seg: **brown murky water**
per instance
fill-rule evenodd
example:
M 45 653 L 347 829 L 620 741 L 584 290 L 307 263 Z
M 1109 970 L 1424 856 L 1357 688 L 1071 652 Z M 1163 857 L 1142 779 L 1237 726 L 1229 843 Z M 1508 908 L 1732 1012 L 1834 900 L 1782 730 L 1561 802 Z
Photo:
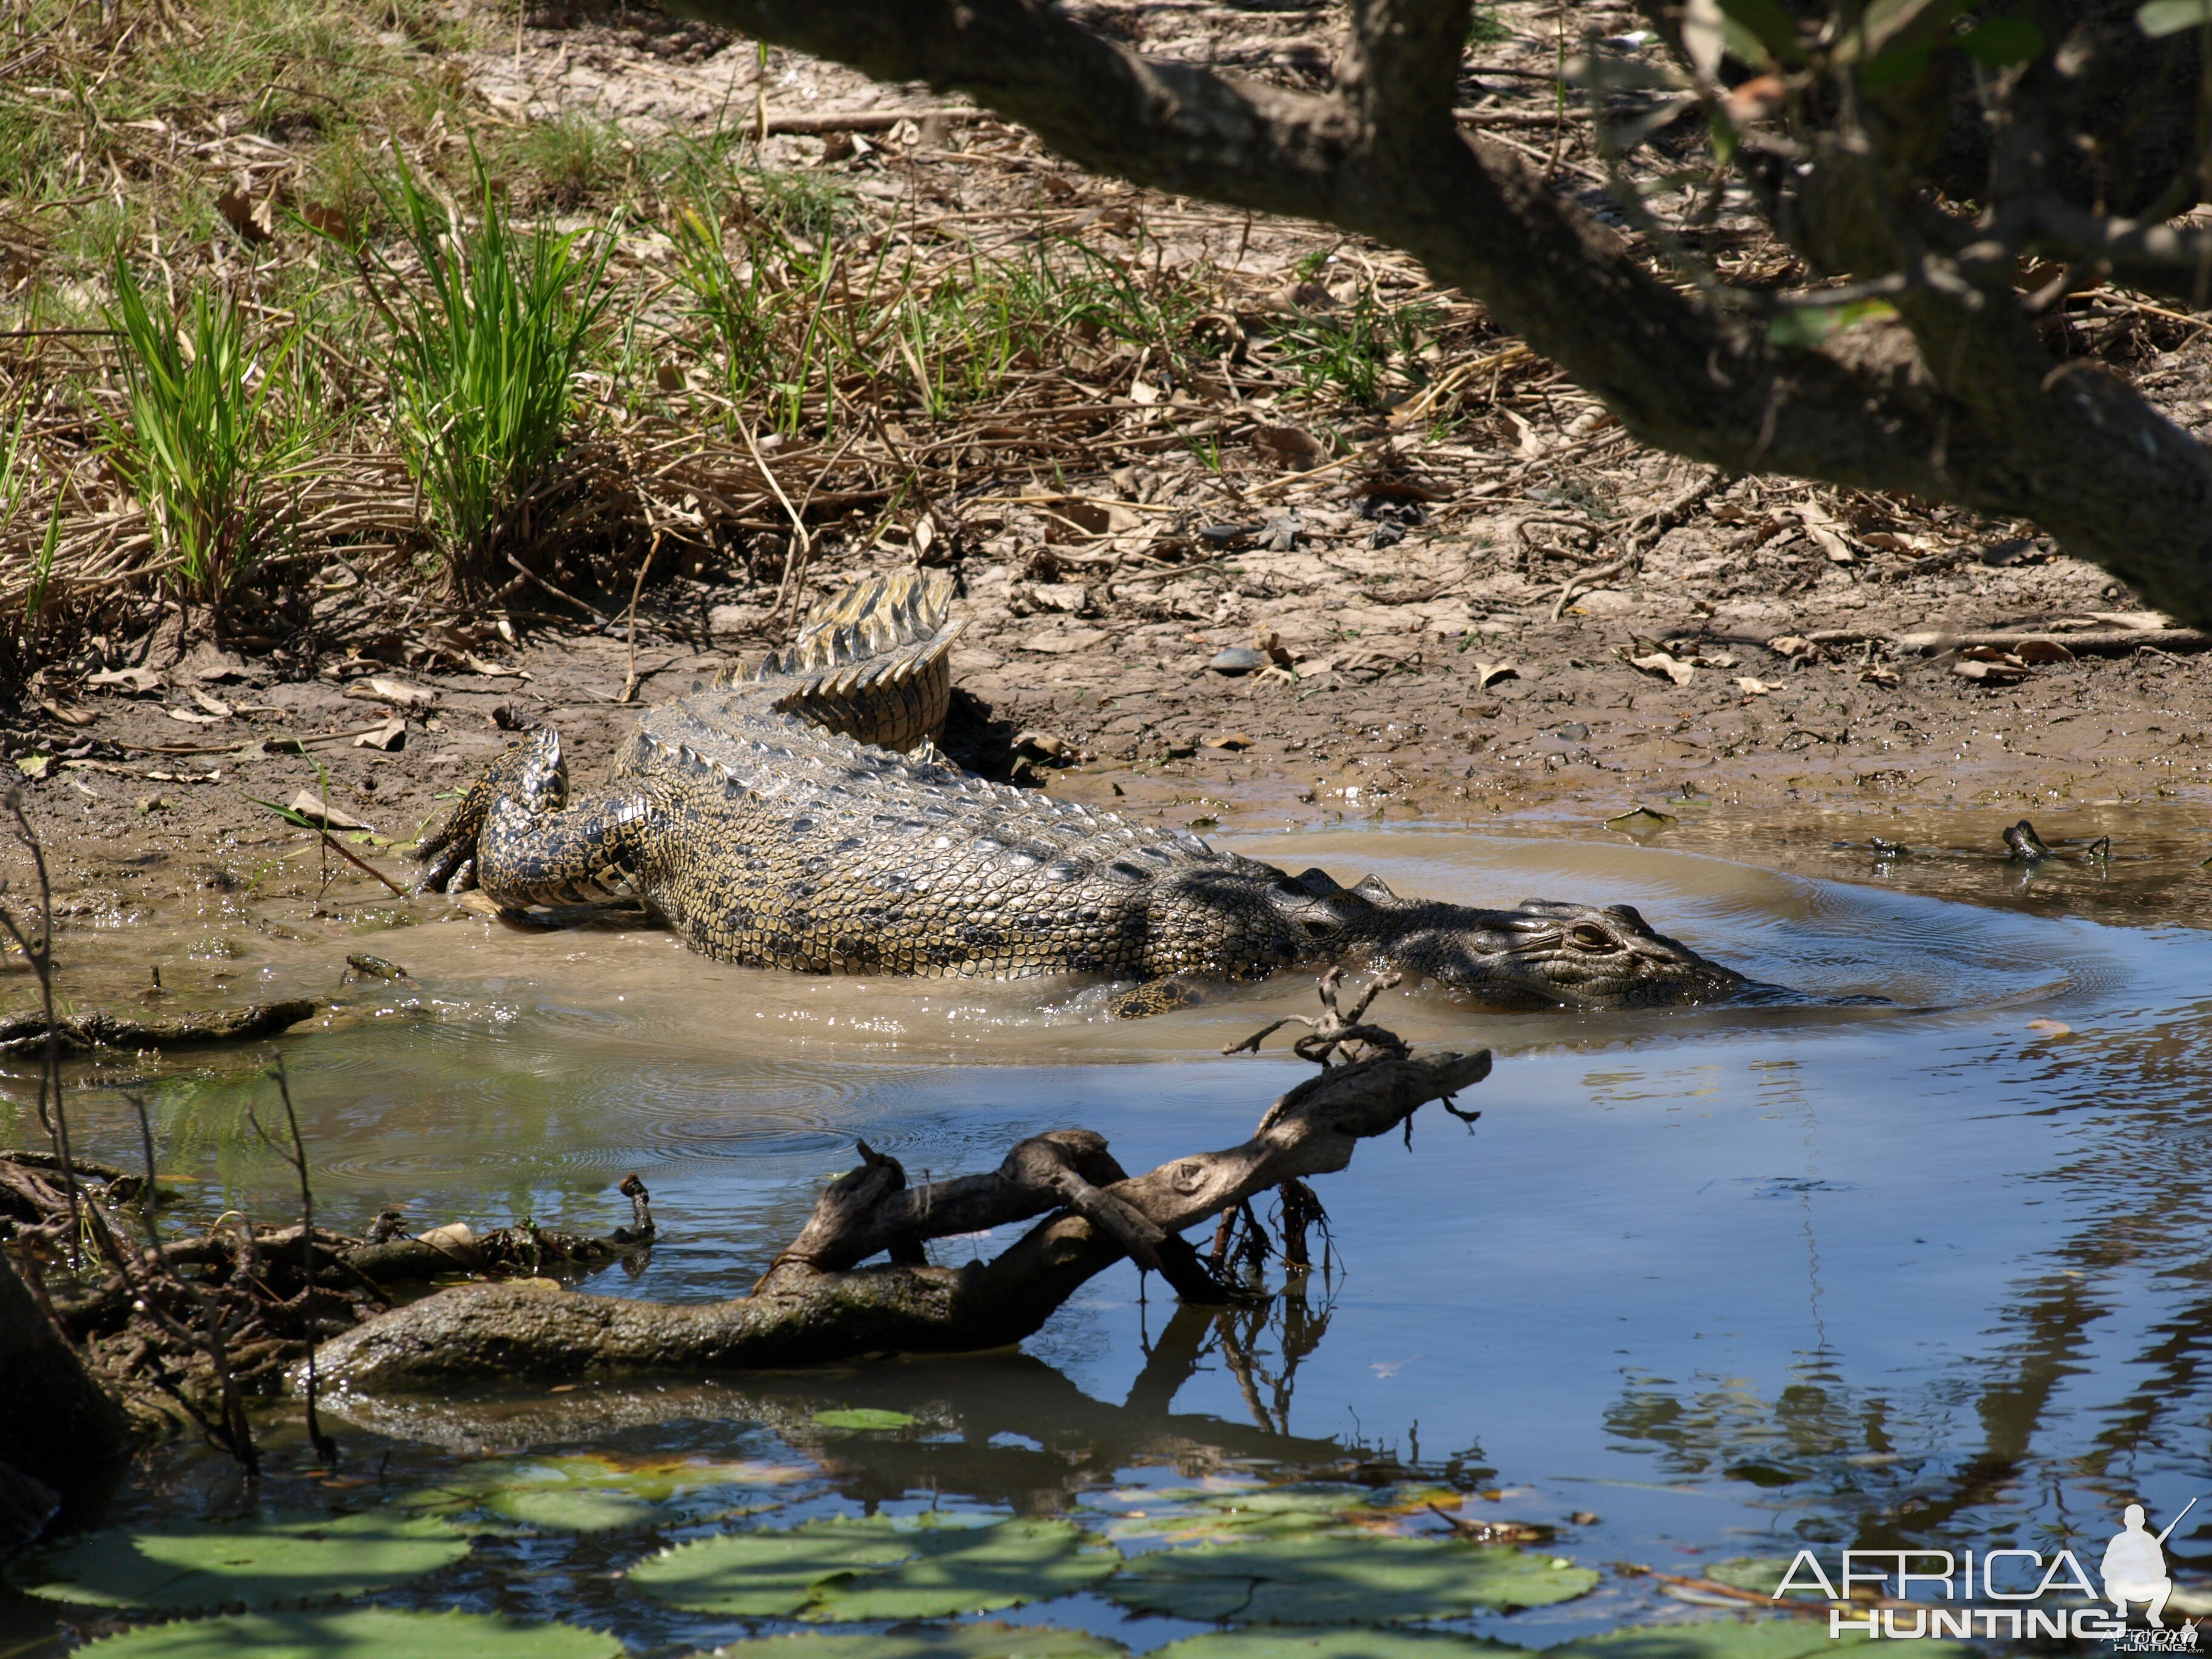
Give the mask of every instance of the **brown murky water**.
M 1263 1309 L 1218 1320 L 1176 1312 L 1126 1267 L 1098 1279 L 1019 1355 L 854 1367 L 823 1375 L 349 1408 L 349 1464 L 393 1483 L 435 1478 L 484 1448 L 576 1445 L 797 1460 L 790 1514 L 939 1505 L 1059 1510 L 1109 1485 L 1212 1471 L 1400 1467 L 1504 1497 L 1475 1509 L 1567 1525 L 1556 1548 L 1593 1567 L 1632 1561 L 1671 1571 L 1812 1541 L 1978 1547 L 2081 1535 L 2099 1549 L 2130 1498 L 2170 1516 L 2212 1480 L 2200 1370 L 2212 1342 L 2207 1176 L 2212 1174 L 2212 934 L 2191 928 L 2204 837 L 2185 820 L 2140 824 L 2102 861 L 2042 825 L 2062 857 L 2031 873 L 1999 860 L 1990 817 L 1901 819 L 1886 836 L 1910 853 L 1830 847 L 1813 821 L 1781 842 L 1691 814 L 1648 842 L 1586 829 L 1509 836 L 1370 826 L 1235 837 L 1237 851 L 1477 902 L 1544 896 L 1637 902 L 1656 926 L 1765 981 L 1887 1004 L 1502 1017 L 1435 993 L 1391 995 L 1378 1008 L 1416 1043 L 1495 1048 L 1474 1133 L 1438 1117 L 1328 1180 L 1333 1270 Z M 349 1227 L 396 1201 L 413 1220 L 605 1226 L 628 1213 L 614 1184 L 635 1169 L 652 1185 L 665 1239 L 638 1273 L 602 1274 L 594 1290 L 690 1300 L 741 1292 L 865 1137 L 919 1173 L 984 1168 L 1023 1133 L 1075 1123 L 1102 1130 L 1129 1168 L 1238 1139 L 1303 1066 L 1218 1054 L 1264 1019 L 1310 1006 L 1310 979 L 1293 976 L 1146 1023 L 1107 1019 L 1096 985 L 810 981 L 704 963 L 642 927 L 526 930 L 470 913 L 400 927 L 319 922 L 241 889 L 71 932 L 64 946 L 72 995 L 111 1005 L 161 980 L 179 1001 L 306 993 L 335 999 L 331 1012 L 283 1040 L 325 1217 Z M 87 1067 L 76 1121 L 93 1153 L 131 1158 L 136 1131 L 112 1087 L 144 1091 L 187 1218 L 290 1212 L 289 1174 L 243 1127 L 264 1051 Z M 509 1539 L 386 1599 L 404 1605 L 509 1607 L 613 1629 L 640 1652 L 672 1654 L 743 1633 L 737 1624 L 658 1608 L 607 1576 L 665 1538 Z M 85 1519 L 235 1505 L 235 1480 L 208 1455 L 179 1446 L 155 1452 Z M 1643 1579 L 1611 1575 L 1589 1598 L 1467 1626 L 1526 1645 L 1676 1612 Z M 1142 1650 L 1196 1628 L 1081 1597 L 1013 1616 L 1097 1628 Z M 910 1435 L 840 1439 L 810 1427 L 815 1409 L 890 1405 L 923 1419 Z M 0 1599 L 0 1651 L 47 1653 L 62 1637 L 49 1607 Z M 415 983 L 336 984 L 349 949 L 404 963 Z M 2182 1577 L 2212 1576 L 2212 1519 L 2168 1541 Z M 300 1490 L 304 1449 L 285 1442 L 270 1493 Z M 27 1133 L 18 1084 L 0 1104 L 0 1139 Z M 1816 872 L 1784 872 L 1717 856 L 1732 847 Z

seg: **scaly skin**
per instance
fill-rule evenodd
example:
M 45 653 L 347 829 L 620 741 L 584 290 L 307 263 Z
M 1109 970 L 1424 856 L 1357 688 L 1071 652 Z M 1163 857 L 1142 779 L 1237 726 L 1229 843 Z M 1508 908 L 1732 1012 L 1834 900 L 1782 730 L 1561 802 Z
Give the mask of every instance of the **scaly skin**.
M 1011 977 L 1066 971 L 1142 981 L 1126 1012 L 1175 1006 L 1193 982 L 1252 979 L 1299 963 L 1365 957 L 1510 1006 L 1632 1006 L 1707 1000 L 1745 988 L 1743 977 L 1653 932 L 1633 909 L 1532 902 L 1509 911 L 1401 899 L 1373 878 L 1345 889 L 1316 869 L 1299 876 L 1212 848 L 1188 832 L 1142 828 L 1114 815 L 971 776 L 936 755 L 927 739 L 941 726 L 949 692 L 949 580 L 908 575 L 865 584 L 812 619 L 799 641 L 752 682 L 693 694 L 647 714 L 605 787 L 571 800 L 557 735 L 545 731 L 499 757 L 418 854 L 431 864 L 423 885 L 447 890 L 474 884 L 506 908 L 641 900 L 703 954 L 725 961 L 815 973 Z

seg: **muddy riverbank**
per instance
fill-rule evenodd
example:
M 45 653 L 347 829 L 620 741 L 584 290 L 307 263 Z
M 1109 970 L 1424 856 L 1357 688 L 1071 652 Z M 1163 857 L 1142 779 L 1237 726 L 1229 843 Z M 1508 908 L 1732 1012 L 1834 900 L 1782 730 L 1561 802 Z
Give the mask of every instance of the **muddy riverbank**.
M 2154 854 L 2173 866 L 2155 921 L 2199 921 L 2207 914 L 2212 659 L 2158 649 L 1994 665 L 1910 636 L 2010 629 L 2059 642 L 2146 623 L 2094 569 L 2059 557 L 1994 566 L 1971 561 L 1899 582 L 1828 564 L 1816 593 L 1753 596 L 1710 609 L 1682 571 L 1716 558 L 1714 526 L 1670 532 L 1629 587 L 1589 597 L 1557 622 L 1516 613 L 1504 556 L 1533 515 L 1525 505 L 1499 507 L 1486 531 L 1374 550 L 1315 535 L 1281 552 L 1238 551 L 1182 578 L 1212 594 L 1213 622 L 1143 620 L 1162 584 L 1106 577 L 1089 587 L 1091 615 L 1042 614 L 1018 561 L 984 550 L 960 563 L 970 625 L 958 648 L 949 751 L 975 769 L 1203 834 L 1314 825 L 1425 824 L 1644 840 L 1804 872 L 1957 891 L 1958 852 L 1999 855 L 2001 829 L 2027 815 L 2063 855 L 2033 884 L 2040 900 L 2097 907 L 2100 884 L 2072 854 L 2104 836 L 2122 860 Z M 759 588 L 686 580 L 646 598 L 633 652 L 623 630 L 527 635 L 479 672 L 429 674 L 359 656 L 289 681 L 270 663 L 162 636 L 128 683 L 54 692 L 9 740 L 33 821 L 52 852 L 64 927 L 117 925 L 193 894 L 319 928 L 441 912 L 456 901 L 394 895 L 257 803 L 325 799 L 351 852 L 409 886 L 408 843 L 518 729 L 556 726 L 580 781 L 598 776 L 641 706 L 678 695 L 781 638 Z M 888 550 L 823 570 L 812 592 L 894 562 Z M 1452 594 L 1400 606 L 1370 594 L 1442 581 Z M 1883 850 L 1908 817 L 1924 842 L 1917 859 Z

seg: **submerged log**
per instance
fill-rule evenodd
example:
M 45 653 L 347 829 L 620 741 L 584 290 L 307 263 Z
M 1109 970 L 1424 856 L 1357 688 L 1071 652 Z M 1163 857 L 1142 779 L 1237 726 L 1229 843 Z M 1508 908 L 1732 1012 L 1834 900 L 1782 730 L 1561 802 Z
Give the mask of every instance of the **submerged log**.
M 303 999 L 249 1005 L 240 1008 L 179 1013 L 155 1019 L 120 1017 L 96 1010 L 55 1020 L 55 1031 L 62 1048 L 71 1052 L 95 1048 L 156 1048 L 252 1039 L 278 1034 L 314 1014 L 318 1004 Z M 48 1032 L 45 1018 L 37 1012 L 0 1017 L 0 1054 L 30 1054 L 44 1045 Z
M 1421 1108 L 1481 1080 L 1492 1066 L 1489 1053 L 1377 1056 L 1326 1069 L 1275 1101 L 1250 1139 L 1236 1147 L 1176 1159 L 1138 1177 L 1127 1177 L 1095 1133 L 1062 1130 L 1020 1142 L 996 1171 L 909 1188 L 898 1163 L 861 1146 L 862 1164 L 826 1188 L 807 1224 L 744 1298 L 685 1307 L 578 1294 L 537 1283 L 459 1286 L 389 1312 L 324 1345 L 318 1360 L 326 1381 L 356 1392 L 392 1392 L 522 1378 L 562 1380 L 624 1371 L 794 1367 L 835 1364 L 870 1353 L 973 1352 L 1012 1345 L 1033 1334 L 1087 1280 L 1125 1255 L 1162 1272 L 1188 1300 L 1224 1300 L 1226 1293 L 1180 1233 L 1285 1182 L 1345 1169 L 1360 1139 L 1396 1129 Z M 925 1240 L 1045 1218 L 995 1259 L 954 1268 L 926 1265 Z M 860 1266 L 878 1253 L 889 1255 L 890 1266 Z

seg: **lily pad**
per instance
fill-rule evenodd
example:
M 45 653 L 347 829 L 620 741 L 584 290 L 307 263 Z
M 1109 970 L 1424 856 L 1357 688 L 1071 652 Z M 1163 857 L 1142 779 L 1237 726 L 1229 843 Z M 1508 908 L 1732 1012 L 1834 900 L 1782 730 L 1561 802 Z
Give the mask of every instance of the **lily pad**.
M 1476 1607 L 1510 1608 L 1553 1604 L 1584 1595 L 1597 1583 L 1599 1574 L 1559 1559 L 1504 1547 L 1480 1547 L 1438 1539 L 1310 1532 L 1291 1536 L 1255 1537 L 1155 1552 L 1134 1559 L 1103 1592 L 1125 1607 L 1194 1620 L 1294 1624 L 1395 1623 L 1466 1616 Z
M 1705 1570 L 1704 1577 L 1729 1588 L 1750 1591 L 1772 1598 L 1784 1579 L 1789 1576 L 1793 1558 L 1778 1557 L 1741 1557 L 1710 1565 Z M 1808 1586 L 1801 1583 L 1789 1591 L 1790 1595 L 1826 1599 L 1816 1585 Z
M 629 1574 L 633 1587 L 657 1600 L 688 1609 L 744 1616 L 854 1620 L 930 1619 L 1000 1609 L 1089 1589 L 1114 1572 L 1121 1561 L 1118 1550 L 1066 1522 L 1014 1519 L 984 1526 L 905 1525 L 878 1518 L 817 1521 L 791 1528 L 730 1534 L 679 1545 L 641 1563 Z
M 1097 1506 L 1115 1505 L 1103 1530 L 1111 1538 L 1154 1538 L 1178 1541 L 1226 1540 L 1258 1534 L 1283 1535 L 1324 1530 L 1401 1531 L 1408 1516 L 1425 1515 L 1430 1504 L 1453 1509 L 1462 1501 L 1459 1493 L 1441 1486 L 1401 1486 L 1376 1489 L 1346 1484 L 1304 1483 L 1284 1486 L 1249 1486 L 1224 1490 L 1168 1490 L 1115 1493 Z
M 37 1552 L 15 1565 L 10 1576 L 18 1589 L 41 1598 L 78 1604 L 175 1611 L 229 1606 L 257 1607 L 339 1598 L 390 1585 L 448 1565 L 469 1553 L 469 1540 L 434 1517 L 373 1511 L 360 1514 L 109 1529 Z
M 1805 1659 L 1869 1643 L 1863 1633 L 1847 1632 L 1840 1638 L 1831 1638 L 1825 1620 L 1795 1618 L 1726 1619 L 1701 1623 L 1622 1629 L 1547 1650 L 1545 1659 Z M 1913 1644 L 1914 1659 L 1975 1659 L 1977 1650 L 1963 1643 L 1924 1640 Z
M 717 1651 L 752 1659 L 1122 1659 L 1127 1650 L 1119 1644 L 1084 1632 L 992 1623 L 931 1628 L 902 1628 L 879 1635 L 808 1633 L 784 1635 L 727 1644 Z
M 1364 1627 L 1318 1632 L 1262 1627 L 1209 1632 L 1155 1650 L 1149 1659 L 1474 1659 L 1477 1656 L 1527 1653 L 1527 1650 L 1455 1633 Z
M 783 1465 L 667 1459 L 626 1462 L 599 1455 L 499 1458 L 468 1467 L 447 1482 L 414 1493 L 403 1501 L 422 1512 L 481 1516 L 495 1530 L 502 1522 L 542 1531 L 588 1532 L 690 1523 L 710 1518 L 759 1512 L 775 1505 L 757 1489 L 813 1478 L 817 1470 Z
M 900 1429 L 915 1426 L 920 1420 L 912 1414 L 893 1410 L 876 1408 L 841 1408 L 814 1413 L 811 1420 L 817 1426 L 846 1431 L 875 1431 Z
M 371 1607 L 233 1615 L 146 1626 L 95 1641 L 77 1651 L 100 1659 L 422 1659 L 433 1654 L 439 1659 L 621 1659 L 625 1647 L 612 1636 L 562 1625 L 526 1624 L 507 1618 L 458 1612 L 428 1613 Z

